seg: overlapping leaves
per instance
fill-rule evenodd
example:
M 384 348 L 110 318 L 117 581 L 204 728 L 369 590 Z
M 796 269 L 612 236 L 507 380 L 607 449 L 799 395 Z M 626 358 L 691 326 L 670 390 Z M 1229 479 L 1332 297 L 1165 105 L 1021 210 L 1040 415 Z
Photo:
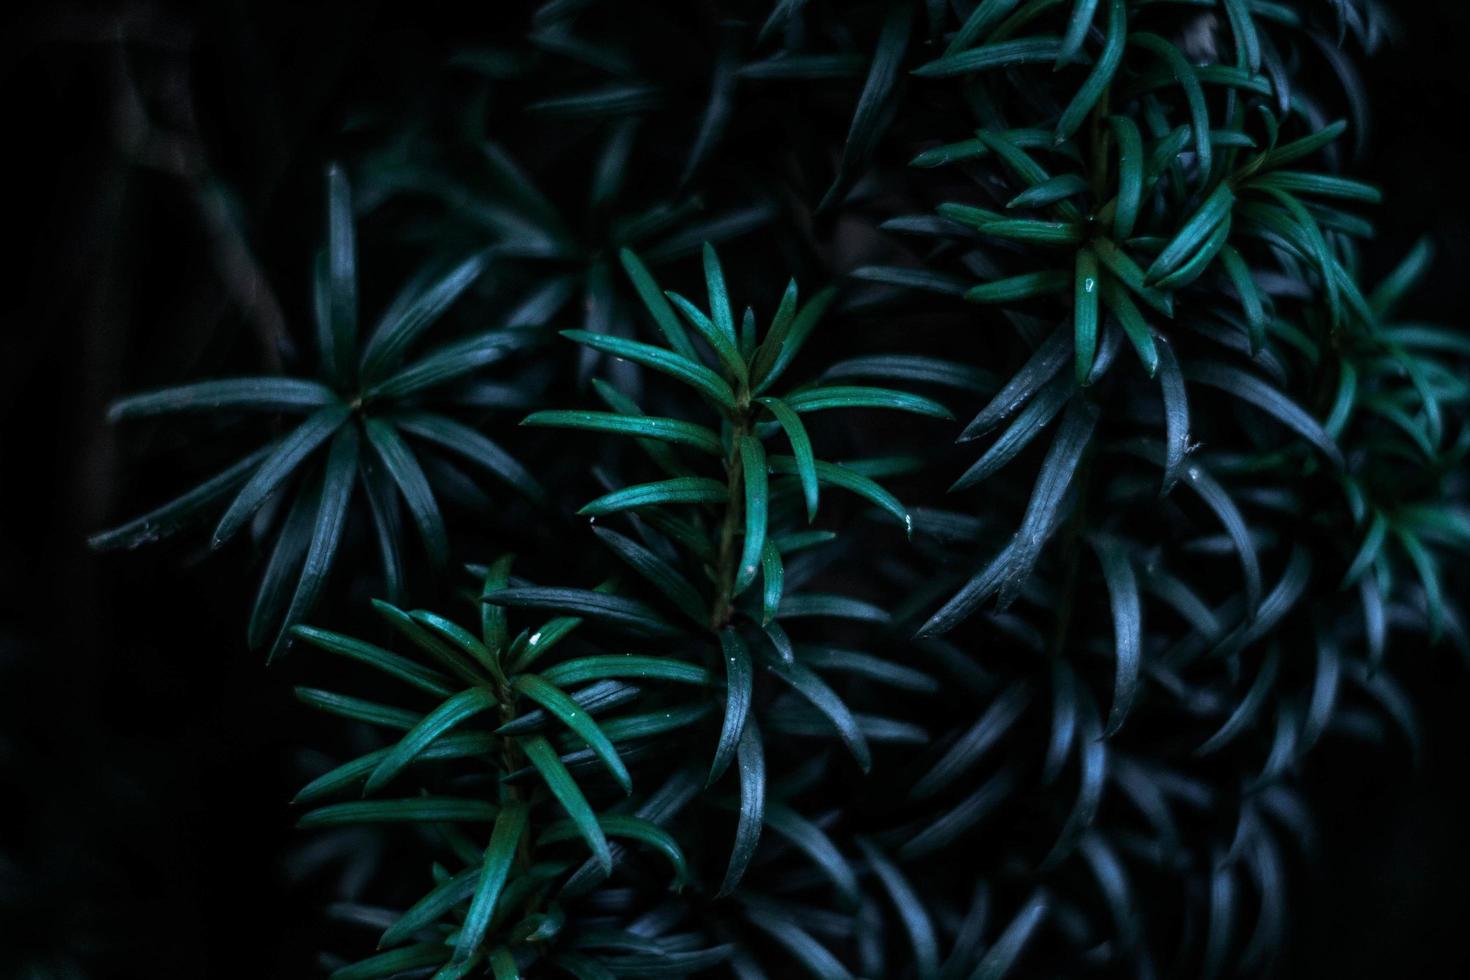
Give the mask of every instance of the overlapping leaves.
M 337 558 L 350 504 L 359 487 L 370 505 L 389 595 L 400 595 L 403 575 L 401 512 L 404 505 L 432 564 L 442 569 L 449 559 L 449 536 L 426 462 L 429 453 L 450 453 L 534 500 L 543 494 L 538 482 L 522 465 L 483 433 L 428 405 L 432 398 L 456 399 L 455 385 L 538 340 L 533 331 L 493 328 L 413 355 L 420 338 L 477 280 L 489 259 L 480 253 L 446 269 L 432 267 L 403 290 L 364 340 L 359 337 L 358 270 L 351 199 L 345 175 L 334 166 L 327 175 L 328 244 L 316 265 L 314 278 L 318 374 L 317 378 L 245 377 L 197 382 L 129 396 L 113 404 L 108 417 L 117 422 L 196 413 L 283 415 L 294 419 L 289 429 L 194 489 L 148 513 L 90 539 L 97 548 L 136 547 L 175 532 L 223 507 L 209 544 L 218 549 L 264 515 L 275 536 L 250 618 L 249 643 L 276 651 L 287 641 L 289 627 L 309 615 Z M 473 392 L 460 390 L 458 396 L 473 401 Z
M 1336 736 L 1417 742 L 1418 730 L 1388 651 L 1440 636 L 1465 644 L 1451 583 L 1470 541 L 1464 499 L 1466 345 L 1457 331 L 1400 319 L 1428 256 L 1419 250 L 1372 292 L 1357 285 L 1377 191 L 1345 175 L 1346 140 L 1362 138 L 1363 101 L 1342 42 L 1377 35 L 1372 4 L 1092 0 L 836 6 L 784 1 L 639 23 L 641 6 L 549 2 L 530 18 L 526 51 L 463 53 L 456 67 L 541 91 L 522 110 L 593 155 L 592 181 L 569 192 L 486 137 L 483 101 L 468 107 L 463 147 L 477 167 L 399 171 L 392 177 L 447 204 L 415 232 L 491 250 L 512 325 L 576 325 L 586 401 L 526 418 L 535 434 L 559 428 L 551 455 L 597 459 L 585 538 L 547 527 L 578 570 L 550 586 L 512 578 L 506 559 L 485 571 L 481 631 L 382 605 L 414 657 L 312 629 L 301 637 L 386 672 L 403 692 L 391 705 L 308 689 L 307 702 L 377 729 L 381 746 L 312 782 L 306 824 L 411 823 L 434 852 L 415 869 L 424 898 L 400 913 L 350 906 L 348 917 L 386 931 L 383 953 L 343 969 L 342 976 L 495 974 L 812 976 L 1253 975 L 1269 971 L 1288 924 L 1290 854 L 1311 844 L 1311 816 L 1294 774 Z M 899 303 L 841 306 L 827 290 L 801 302 L 794 282 L 765 317 L 730 300 L 746 273 L 705 249 L 699 302 L 660 288 L 701 243 L 768 223 L 783 257 L 868 255 L 869 243 L 847 231 L 874 216 L 914 251 L 908 265 L 867 265 L 854 276 L 899 290 Z M 959 438 L 984 450 L 951 473 L 922 437 L 949 438 L 946 409 L 928 398 L 868 383 L 919 383 L 982 402 Z M 326 387 L 352 420 L 320 422 L 394 459 L 383 426 L 419 434 L 336 392 L 341 343 L 323 337 Z M 874 447 L 893 411 L 925 457 L 823 458 L 840 417 L 847 446 Z M 962 310 L 964 335 L 930 346 L 919 288 Z M 874 353 L 851 327 L 867 314 L 913 343 L 898 354 Z M 276 407 L 307 413 L 331 404 L 316 383 L 279 383 Z M 650 201 L 627 194 L 629 173 L 678 171 Z M 757 202 L 706 223 L 701 195 Z M 601 559 L 622 574 L 593 589 L 568 585 Z M 433 513 L 398 482 L 431 550 Z M 942 145 L 906 146 L 911 127 L 936 122 Z M 844 135 L 811 151 L 831 103 Z M 511 638 L 506 614 L 555 617 Z M 576 349 L 556 342 L 537 355 L 556 364 Z M 906 180 L 889 169 L 922 148 Z M 318 496 L 295 519 L 310 528 Z M 789 384 L 806 363 L 817 380 Z
M 313 807 L 300 818 L 302 827 L 403 823 L 442 827 L 449 852 L 434 865 L 433 886 L 385 930 L 378 945 L 384 952 L 336 971 L 339 977 L 388 976 L 412 964 L 437 966 L 442 976 L 462 976 L 488 963 L 498 976 L 512 964 L 541 960 L 551 942 L 574 958 L 597 946 L 595 934 L 558 938 L 566 921 L 563 898 L 607 878 L 628 854 L 609 839 L 629 840 L 667 863 L 672 887 L 682 887 L 689 873 L 682 847 L 661 825 L 691 797 L 697 783 L 676 778 L 658 792 L 641 794 L 636 807 L 616 803 L 595 810 L 591 799 L 626 796 L 635 788 L 623 756 L 629 747 L 692 723 L 703 714 L 698 702 L 681 704 L 669 689 L 703 690 L 712 684 L 703 666 L 674 658 L 595 653 L 552 661 L 547 656 L 577 631 L 582 617 L 558 617 L 511 637 L 505 608 L 486 601 L 478 632 L 434 614 L 378 603 L 378 612 L 413 651 L 411 657 L 341 634 L 298 626 L 295 635 L 315 647 L 386 674 L 426 709 L 401 708 L 310 688 L 297 693 L 310 706 L 384 730 L 396 740 L 318 776 L 298 794 L 296 803 Z M 482 577 L 487 596 L 504 595 L 511 565 L 509 556 L 494 563 Z M 664 699 L 662 709 L 650 711 L 634 681 Z M 696 959 L 716 963 L 727 951 L 711 949 Z M 449 770 L 465 770 L 471 778 L 448 778 Z M 362 798 L 325 803 L 333 797 L 360 794 Z M 617 968 L 619 957 L 610 955 L 603 969 Z

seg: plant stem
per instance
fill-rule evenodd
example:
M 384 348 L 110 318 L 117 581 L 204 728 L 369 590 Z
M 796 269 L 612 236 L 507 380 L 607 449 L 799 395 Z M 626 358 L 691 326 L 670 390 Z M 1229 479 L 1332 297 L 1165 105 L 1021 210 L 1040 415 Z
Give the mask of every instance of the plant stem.
M 710 624 L 713 630 L 718 631 L 727 625 L 732 615 L 738 558 L 736 550 L 736 537 L 743 523 L 744 483 L 741 443 L 750 430 L 748 392 L 742 391 L 732 428 L 730 453 L 726 461 L 728 494 L 724 517 L 721 525 L 715 573 L 717 593 Z
M 522 762 L 516 740 L 512 735 L 501 736 L 501 763 L 504 772 L 508 774 L 518 770 Z M 497 684 L 497 696 L 500 700 L 499 714 L 502 725 L 512 722 L 516 717 L 514 694 L 505 680 L 501 679 Z M 517 846 L 515 865 L 521 871 L 529 870 L 533 859 L 529 834 L 523 834 Z M 519 802 L 523 799 L 520 787 L 513 784 L 501 783 L 502 800 Z

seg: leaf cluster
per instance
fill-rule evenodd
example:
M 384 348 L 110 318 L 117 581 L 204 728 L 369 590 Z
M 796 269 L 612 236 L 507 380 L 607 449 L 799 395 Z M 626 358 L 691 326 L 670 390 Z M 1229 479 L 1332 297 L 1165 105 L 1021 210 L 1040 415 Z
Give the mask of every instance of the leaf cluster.
M 529 9 L 516 46 L 462 50 L 448 70 L 474 78 L 478 97 L 391 137 L 357 164 L 369 208 L 412 212 L 398 238 L 468 256 L 445 278 L 421 275 L 358 353 L 346 184 L 334 176 L 320 292 L 322 379 L 219 381 L 123 400 L 119 418 L 201 407 L 307 415 L 301 426 L 208 485 L 99 543 L 151 538 L 224 499 L 235 530 L 294 478 L 251 635 L 281 634 L 373 670 L 369 696 L 303 687 L 303 702 L 350 722 L 349 758 L 301 790 L 302 824 L 330 837 L 382 826 L 392 843 L 380 907 L 354 898 L 335 913 L 378 934 L 378 954 L 329 959 L 338 976 L 779 976 L 1266 975 L 1289 937 L 1292 863 L 1314 848 L 1312 806 L 1299 777 L 1317 753 L 1421 737 L 1391 652 L 1469 646 L 1455 595 L 1470 545 L 1463 332 L 1406 318 L 1431 256 L 1425 243 L 1371 287 L 1374 187 L 1351 177 L 1348 140 L 1363 138 L 1366 99 L 1347 52 L 1372 49 L 1384 29 L 1377 4 L 1224 0 L 986 0 L 958 3 L 729 3 L 710 11 L 558 0 Z M 526 553 L 480 566 L 455 615 L 398 608 L 399 497 L 436 566 L 453 564 L 432 470 L 415 455 L 429 444 L 467 457 L 532 496 L 552 485 Z M 391 642 L 306 625 L 359 474 L 372 506 L 390 601 L 375 604 Z M 497 390 L 494 407 L 526 406 L 527 466 L 426 401 L 490 406 L 473 372 L 520 347 L 560 383 L 549 393 L 520 378 Z M 460 296 L 505 325 L 400 365 L 419 331 Z M 805 297 L 790 275 L 831 284 Z M 534 135 L 508 146 L 511 120 Z

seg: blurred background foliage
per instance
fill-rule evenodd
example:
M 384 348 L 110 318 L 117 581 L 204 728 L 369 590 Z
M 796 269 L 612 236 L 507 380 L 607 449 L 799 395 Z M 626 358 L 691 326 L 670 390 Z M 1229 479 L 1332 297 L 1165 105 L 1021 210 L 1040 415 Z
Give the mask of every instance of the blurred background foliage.
M 104 423 L 106 403 L 123 392 L 194 376 L 272 372 L 307 335 L 311 268 L 321 231 L 321 161 L 337 156 L 394 162 L 381 136 L 416 116 L 444 120 L 443 105 L 472 104 L 489 63 L 443 66 L 466 46 L 519 51 L 523 25 L 498 5 L 226 2 L 207 4 L 41 4 L 8 9 L 0 47 L 10 225 L 18 234 L 0 297 L 0 811 L 0 967 L 56 977 L 310 976 L 326 929 L 320 911 L 342 883 L 298 874 L 303 842 L 284 803 L 301 784 L 300 745 L 330 743 L 326 725 L 293 703 L 285 676 L 240 653 L 239 624 L 259 573 L 236 551 L 201 568 L 205 546 L 187 539 L 116 562 L 86 551 L 86 535 L 181 488 L 181 475 L 160 464 L 185 450 L 205 474 L 229 459 L 208 428 L 148 431 L 123 445 Z M 1470 910 L 1470 796 L 1462 787 L 1470 684 L 1449 655 L 1394 663 L 1422 710 L 1428 754 L 1412 771 L 1397 744 L 1369 754 L 1325 750 L 1305 772 L 1326 859 L 1298 867 L 1292 912 L 1297 924 L 1282 973 L 1294 976 L 1458 975 L 1470 967 L 1459 925 Z M 1425 318 L 1463 322 L 1470 237 L 1464 182 L 1470 148 L 1456 133 L 1470 85 L 1454 53 L 1470 45 L 1470 15 L 1460 3 L 1425 0 L 1396 10 L 1403 37 L 1363 65 L 1373 127 L 1357 172 L 1385 191 L 1364 279 L 1372 283 L 1424 233 L 1433 236 L 1440 255 L 1414 306 Z M 639 187 L 679 182 L 691 161 L 669 160 L 599 209 L 586 209 L 594 153 L 547 138 L 525 165 L 570 219 L 579 257 L 603 255 L 616 208 L 636 208 Z M 733 235 L 724 259 L 772 288 L 809 269 L 854 264 L 831 250 L 866 248 L 858 231 L 822 226 L 780 251 Z M 843 139 L 848 104 L 816 95 L 795 111 L 810 129 L 757 134 L 791 141 L 793 154 Z M 514 510 L 457 526 L 459 555 L 536 543 Z M 413 257 L 378 249 L 363 261 L 363 308 L 382 308 Z M 367 178 L 367 225 L 395 231 L 375 238 L 415 244 L 415 212 L 393 203 L 374 209 Z M 645 97 L 696 112 L 705 98 L 640 79 Z M 718 162 L 734 182 L 760 183 L 763 175 L 742 169 L 737 139 Z M 719 59 L 713 50 L 676 52 L 687 59 Z M 726 214 L 730 202 L 709 200 L 709 215 Z M 455 234 L 475 241 L 472 221 Z

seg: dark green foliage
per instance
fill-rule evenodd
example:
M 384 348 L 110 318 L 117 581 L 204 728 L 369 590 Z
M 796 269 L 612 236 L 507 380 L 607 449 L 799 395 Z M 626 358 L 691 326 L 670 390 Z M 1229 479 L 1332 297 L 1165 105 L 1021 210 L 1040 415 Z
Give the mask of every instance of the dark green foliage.
M 398 498 L 403 500 L 432 564 L 441 570 L 448 562 L 448 539 L 441 511 L 420 456 L 425 450 L 450 452 L 534 499 L 544 493 L 534 477 L 489 437 L 428 407 L 431 399 L 473 405 L 476 393 L 463 382 L 485 367 L 538 342 L 535 331 L 505 328 L 480 332 L 405 359 L 420 338 L 481 276 L 488 258 L 481 253 L 445 269 L 429 266 L 404 288 L 364 341 L 359 340 L 357 261 L 351 199 L 345 175 L 334 165 L 327 174 L 328 245 L 315 266 L 314 289 L 319 380 L 267 377 L 235 378 L 189 384 L 127 397 L 113 404 L 108 417 L 116 422 L 195 411 L 289 413 L 306 417 L 283 435 L 197 488 L 151 512 L 91 539 L 94 548 L 137 547 L 206 517 L 219 501 L 229 500 L 209 542 L 213 549 L 224 545 L 268 506 L 287 513 L 283 519 L 257 523 L 276 537 L 249 623 L 250 646 L 270 645 L 273 654 L 287 641 L 289 627 L 311 613 L 334 563 L 354 488 L 361 482 L 377 530 L 386 592 L 395 599 L 401 594 L 403 561 Z M 307 464 L 323 450 L 326 460 L 319 468 Z M 404 436 L 420 444 L 417 453 Z M 290 494 L 289 508 L 278 501 Z
M 1375 288 L 1361 280 L 1376 190 L 1345 175 L 1343 138 L 1361 135 L 1361 100 L 1345 52 L 1376 37 L 1374 4 L 1117 0 L 839 5 L 782 1 L 668 15 L 652 4 L 548 3 L 526 12 L 517 44 L 459 55 L 481 98 L 357 163 L 371 206 L 419 216 L 395 235 L 468 255 L 444 280 L 425 273 L 360 351 L 346 182 L 329 180 L 329 249 L 320 269 L 320 381 L 249 379 L 187 386 L 119 402 L 118 418 L 202 408 L 302 414 L 299 428 L 187 497 L 98 543 L 138 543 L 230 498 L 216 540 L 235 532 L 290 479 L 250 636 L 276 628 L 381 676 L 299 691 L 302 702 L 369 730 L 351 758 L 300 791 L 304 827 L 405 823 L 381 892 L 397 901 L 376 953 L 366 939 L 333 976 L 664 976 L 966 977 L 1267 974 L 1289 933 L 1289 869 L 1311 820 L 1297 774 L 1328 741 L 1418 736 L 1411 699 L 1392 678 L 1390 651 L 1467 644 L 1454 594 L 1469 544 L 1464 333 L 1401 318 L 1430 259 L 1422 245 Z M 301 625 L 326 577 L 360 472 L 396 602 L 403 504 L 435 565 L 455 551 L 419 452 L 427 444 L 462 455 L 550 505 L 512 557 L 473 569 L 477 588 L 413 613 L 378 602 L 397 646 Z M 554 390 L 518 378 L 493 403 L 524 404 L 535 457 L 525 471 L 486 437 L 425 404 L 476 401 L 467 376 L 532 341 Z M 400 364 L 419 332 L 461 292 L 495 328 Z M 508 118 L 525 124 L 525 147 L 491 139 Z

